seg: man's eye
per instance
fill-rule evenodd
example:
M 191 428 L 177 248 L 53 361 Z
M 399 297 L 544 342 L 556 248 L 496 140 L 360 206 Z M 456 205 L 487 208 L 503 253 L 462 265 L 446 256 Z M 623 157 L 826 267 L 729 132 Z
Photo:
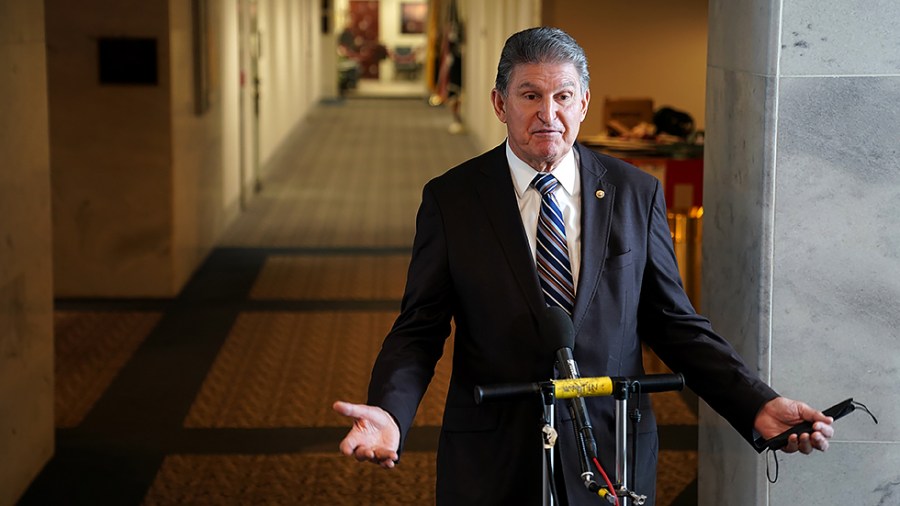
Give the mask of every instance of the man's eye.
M 537 97 L 537 95 L 535 94 L 525 94 L 524 97 L 527 100 L 535 100 Z
M 567 93 L 568 94 L 562 94 L 558 96 L 558 99 L 563 102 L 568 101 L 572 98 L 572 95 Z

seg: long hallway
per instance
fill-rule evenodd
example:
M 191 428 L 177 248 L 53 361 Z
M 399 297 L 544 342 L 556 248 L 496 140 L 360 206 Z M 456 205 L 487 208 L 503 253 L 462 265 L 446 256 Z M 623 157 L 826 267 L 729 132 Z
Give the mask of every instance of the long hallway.
M 424 505 L 433 504 L 434 455 L 449 371 L 449 345 L 421 408 L 398 469 L 391 473 L 338 456 L 337 447 L 349 424 L 330 410 L 333 400 L 364 401 L 370 367 L 400 305 L 422 184 L 478 151 L 467 135 L 448 135 L 449 112 L 414 99 L 356 99 L 319 105 L 270 163 L 260 192 L 175 300 L 144 299 L 58 300 L 56 304 L 56 454 L 19 504 L 75 504 L 156 505 L 197 504 Z M 659 506 L 696 504 L 696 408 L 688 396 L 672 393 L 655 397 L 661 440 Z

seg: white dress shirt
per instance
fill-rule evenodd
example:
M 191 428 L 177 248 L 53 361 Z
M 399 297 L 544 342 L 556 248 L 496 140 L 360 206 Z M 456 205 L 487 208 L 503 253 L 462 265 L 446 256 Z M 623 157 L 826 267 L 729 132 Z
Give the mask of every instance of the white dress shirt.
M 578 287 L 578 276 L 580 268 L 581 238 L 581 191 L 577 157 L 573 148 L 551 172 L 561 184 L 554 192 L 554 196 L 562 212 L 566 230 L 566 237 L 574 285 Z M 540 192 L 530 186 L 537 172 L 514 154 L 507 141 L 506 146 L 506 154 L 515 189 L 521 217 L 533 256 L 536 263 L 536 234 L 541 202 Z

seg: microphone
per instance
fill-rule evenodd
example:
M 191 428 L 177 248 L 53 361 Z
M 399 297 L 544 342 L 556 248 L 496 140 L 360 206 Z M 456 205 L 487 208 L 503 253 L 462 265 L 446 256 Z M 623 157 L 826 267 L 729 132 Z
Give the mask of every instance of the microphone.
M 535 397 L 541 394 L 545 388 L 552 392 L 556 399 L 569 399 L 579 397 L 612 396 L 615 392 L 615 384 L 624 384 L 631 391 L 635 391 L 639 386 L 641 393 L 655 393 L 669 391 L 679 391 L 684 388 L 685 382 L 682 373 L 625 377 L 580 377 L 576 379 L 557 379 L 543 382 L 531 383 L 514 383 L 479 386 L 475 386 L 475 400 L 478 405 L 487 402 L 502 401 L 530 397 Z
M 548 307 L 545 311 L 539 324 L 539 334 L 545 341 L 556 345 L 557 370 L 563 380 L 579 380 L 580 376 L 572 351 L 575 338 L 573 325 L 568 313 L 558 307 Z M 598 457 L 597 447 L 585 402 L 583 396 L 574 396 L 567 399 L 567 405 L 574 424 L 576 442 L 581 462 L 581 475 L 585 485 L 589 490 L 599 487 L 593 478 L 594 474 L 591 469 L 592 460 Z

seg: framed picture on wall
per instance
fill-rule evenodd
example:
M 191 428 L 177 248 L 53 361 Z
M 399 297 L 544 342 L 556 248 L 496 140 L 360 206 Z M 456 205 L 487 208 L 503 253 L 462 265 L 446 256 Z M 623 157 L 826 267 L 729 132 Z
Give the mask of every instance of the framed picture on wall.
M 420 34 L 425 32 L 425 27 L 427 15 L 427 4 L 423 2 L 401 2 L 401 33 L 406 34 Z

